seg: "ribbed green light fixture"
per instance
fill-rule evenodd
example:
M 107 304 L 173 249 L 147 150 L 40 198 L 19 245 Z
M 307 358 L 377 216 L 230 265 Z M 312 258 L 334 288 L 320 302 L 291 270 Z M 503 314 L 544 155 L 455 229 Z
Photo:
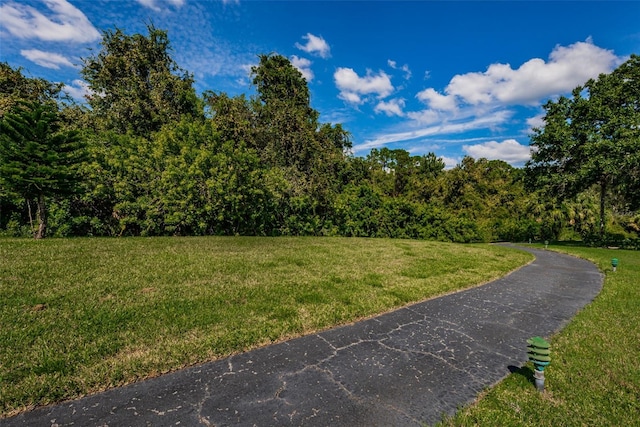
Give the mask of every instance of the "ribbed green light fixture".
M 528 345 L 527 348 L 527 353 L 529 360 L 533 362 L 535 368 L 534 372 L 534 376 L 536 388 L 540 391 L 544 391 L 544 384 L 545 380 L 544 373 L 544 368 L 551 362 L 550 353 L 550 345 L 547 341 L 540 337 L 534 337 L 527 340 Z

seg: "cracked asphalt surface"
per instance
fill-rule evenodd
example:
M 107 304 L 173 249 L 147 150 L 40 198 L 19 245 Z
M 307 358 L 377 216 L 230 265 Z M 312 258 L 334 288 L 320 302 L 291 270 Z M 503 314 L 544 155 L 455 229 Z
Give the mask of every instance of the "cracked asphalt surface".
M 537 256 L 534 262 L 502 278 L 482 286 L 422 302 L 370 319 L 251 351 L 58 405 L 40 408 L 0 421 L 1 426 L 155 426 L 184 425 L 223 426 L 227 425 L 260 426 L 306 425 L 311 426 L 422 426 L 439 422 L 444 414 L 453 414 L 459 406 L 471 402 L 483 389 L 494 384 L 510 373 L 509 368 L 522 366 L 526 360 L 526 339 L 535 336 L 548 337 L 559 330 L 600 292 L 603 276 L 591 262 L 547 251 L 522 248 Z

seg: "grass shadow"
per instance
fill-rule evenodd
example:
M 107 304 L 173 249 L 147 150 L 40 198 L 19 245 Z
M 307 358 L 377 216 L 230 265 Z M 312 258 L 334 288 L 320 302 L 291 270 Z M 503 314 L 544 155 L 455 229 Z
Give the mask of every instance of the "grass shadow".
M 588 245 L 584 242 L 580 240 L 565 240 L 561 241 L 552 241 L 553 245 L 563 247 L 588 247 Z
M 528 380 L 531 384 L 535 385 L 534 371 L 530 367 L 526 366 L 519 367 L 511 365 L 507 367 L 510 373 L 519 375 L 523 377 Z

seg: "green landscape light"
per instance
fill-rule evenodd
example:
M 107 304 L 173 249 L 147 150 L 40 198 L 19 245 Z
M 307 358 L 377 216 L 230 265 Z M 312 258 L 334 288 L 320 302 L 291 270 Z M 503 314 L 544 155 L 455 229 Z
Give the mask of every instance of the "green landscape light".
M 544 245 L 545 243 L 545 249 L 547 249 L 549 242 L 548 240 L 545 240 Z
M 540 337 L 534 337 L 527 340 L 528 345 L 527 348 L 527 354 L 530 361 L 532 361 L 535 367 L 534 374 L 535 383 L 537 390 L 542 391 L 544 390 L 544 384 L 545 380 L 544 373 L 544 369 L 550 362 L 550 345 L 547 341 Z
M 611 261 L 611 263 L 614 273 L 616 270 L 619 262 L 617 258 L 613 258 Z

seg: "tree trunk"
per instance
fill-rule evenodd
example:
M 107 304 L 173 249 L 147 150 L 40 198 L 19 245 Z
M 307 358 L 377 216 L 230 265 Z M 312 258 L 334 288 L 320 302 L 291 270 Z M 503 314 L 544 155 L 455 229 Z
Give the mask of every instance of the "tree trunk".
M 47 223 L 46 212 L 45 199 L 43 194 L 39 194 L 37 201 L 37 216 L 39 224 L 37 232 L 35 236 L 36 239 L 41 239 L 45 237 L 46 227 Z
M 606 179 L 602 179 L 600 185 L 601 183 L 600 194 L 600 222 L 599 226 L 600 236 L 602 242 L 604 245 L 605 233 L 605 197 L 607 185 L 606 184 Z
M 30 199 L 26 198 L 25 199 L 28 211 L 29 221 L 30 230 L 35 239 L 35 237 L 36 233 L 35 233 L 33 225 L 33 220 L 31 208 L 31 203 Z

